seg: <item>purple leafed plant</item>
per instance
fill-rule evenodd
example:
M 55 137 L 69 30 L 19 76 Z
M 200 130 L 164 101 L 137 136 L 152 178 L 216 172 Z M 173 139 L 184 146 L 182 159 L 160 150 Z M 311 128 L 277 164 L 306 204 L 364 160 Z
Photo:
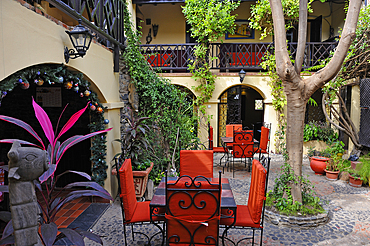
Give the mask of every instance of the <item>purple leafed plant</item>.
M 87 173 L 68 170 L 56 176 L 54 175 L 59 162 L 66 150 L 80 142 L 96 135 L 110 131 L 112 128 L 107 129 L 84 135 L 75 135 L 61 143 L 57 140 L 74 125 L 87 108 L 88 104 L 82 109 L 75 113 L 62 128 L 58 134 L 53 129 L 50 119 L 44 110 L 32 99 L 32 103 L 35 113 L 35 115 L 39 122 L 48 141 L 48 144 L 44 144 L 42 140 L 30 125 L 23 121 L 18 119 L 2 115 L 0 115 L 0 119 L 11 123 L 21 127 L 26 130 L 37 139 L 40 145 L 17 139 L 6 139 L 0 140 L 0 143 L 13 143 L 17 140 L 22 144 L 38 147 L 44 150 L 47 150 L 49 162 L 49 170 L 39 177 L 39 181 L 34 181 L 36 187 L 41 193 L 42 201 L 37 201 L 42 212 L 40 223 L 40 237 L 45 246 L 52 245 L 61 238 L 66 237 L 76 245 L 80 246 L 84 245 L 84 236 L 101 244 L 103 243 L 98 235 L 78 229 L 62 228 L 58 229 L 55 223 L 57 212 L 65 205 L 75 199 L 86 196 L 97 196 L 106 199 L 113 200 L 111 196 L 105 189 L 95 182 L 91 181 L 91 177 Z M 69 184 L 58 192 L 54 191 L 57 180 L 66 173 L 74 173 L 86 178 L 89 181 L 81 182 L 76 182 Z M 12 222 L 7 219 L 9 222 L 5 229 L 0 241 L 0 245 L 14 243 Z M 89 188 L 82 190 L 79 189 L 70 191 L 71 188 L 82 188 Z M 58 120 L 57 128 L 65 108 Z M 59 229 L 60 234 L 56 235 Z M 7 166 L 3 166 L 6 171 Z M 4 217 L 0 215 L 0 219 Z M 43 188 L 47 189 L 44 192 Z M 61 195 L 66 193 L 66 196 Z

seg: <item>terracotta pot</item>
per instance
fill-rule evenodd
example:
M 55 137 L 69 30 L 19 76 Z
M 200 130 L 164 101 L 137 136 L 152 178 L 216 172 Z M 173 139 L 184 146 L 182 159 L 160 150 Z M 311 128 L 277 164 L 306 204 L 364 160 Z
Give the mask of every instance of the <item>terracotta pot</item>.
M 356 187 L 358 188 L 362 186 L 362 180 L 354 177 L 350 174 L 349 177 L 349 185 L 354 186 L 352 187 Z
M 138 199 L 144 196 L 148 180 L 148 176 L 154 165 L 154 164 L 152 161 L 151 164 L 145 171 L 131 171 L 133 172 L 133 176 L 135 189 L 136 198 Z M 114 167 L 111 171 L 112 175 L 117 175 L 116 169 Z
M 318 156 L 313 156 L 311 160 L 310 165 L 311 169 L 315 172 L 316 175 L 321 175 L 325 174 L 325 170 L 327 165 L 327 163 L 329 160 L 329 158 Z
M 339 173 L 341 171 L 331 171 L 325 170 L 326 174 L 326 178 L 329 180 L 333 180 L 334 181 L 338 179 Z
M 136 198 L 138 199 L 144 196 L 144 195 L 148 181 L 148 176 L 153 167 L 154 163 L 152 161 L 151 164 L 145 171 L 133 171 L 133 177 L 134 181 Z

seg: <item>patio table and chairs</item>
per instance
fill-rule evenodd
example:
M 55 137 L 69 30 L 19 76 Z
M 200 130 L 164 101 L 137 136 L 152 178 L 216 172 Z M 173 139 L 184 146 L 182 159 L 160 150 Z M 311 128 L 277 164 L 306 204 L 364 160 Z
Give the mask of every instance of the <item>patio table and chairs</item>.
M 270 159 L 263 156 L 262 163 L 257 160 L 253 160 L 251 183 L 249 193 L 248 205 L 236 205 L 236 203 L 228 179 L 221 177 L 221 170 L 217 178 L 207 178 L 201 175 L 193 177 L 186 175 L 178 177 L 168 177 L 167 173 L 157 188 L 153 197 L 150 203 L 150 217 L 152 222 L 155 223 L 159 220 L 165 218 L 166 231 L 164 230 L 166 241 L 166 245 L 219 245 L 220 240 L 223 246 L 227 241 L 237 246 L 240 242 L 250 239 L 254 245 L 256 230 L 260 231 L 260 245 L 262 245 L 263 227 L 263 219 Z M 247 236 L 235 242 L 230 238 L 228 238 L 228 231 L 232 229 L 252 230 L 251 236 Z

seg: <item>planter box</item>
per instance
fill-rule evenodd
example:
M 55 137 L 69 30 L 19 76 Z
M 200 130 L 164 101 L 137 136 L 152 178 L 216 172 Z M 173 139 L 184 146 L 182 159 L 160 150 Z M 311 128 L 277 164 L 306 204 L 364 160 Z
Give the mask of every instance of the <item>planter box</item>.
M 352 187 L 356 187 L 358 188 L 362 186 L 362 180 L 360 179 L 358 179 L 350 175 L 349 176 L 349 185 L 354 186 Z
M 133 176 L 135 188 L 135 192 L 136 196 L 137 199 L 143 197 L 145 192 L 148 181 L 148 176 L 153 167 L 154 163 L 152 162 L 150 166 L 144 171 L 133 171 Z

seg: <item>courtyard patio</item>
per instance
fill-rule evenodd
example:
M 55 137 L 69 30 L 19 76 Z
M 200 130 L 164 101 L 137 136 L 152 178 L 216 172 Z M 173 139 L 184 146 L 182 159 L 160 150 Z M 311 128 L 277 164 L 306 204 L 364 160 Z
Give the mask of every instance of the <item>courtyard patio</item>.
M 275 221 L 272 223 L 267 221 L 265 216 L 263 240 L 263 245 L 370 245 L 370 191 L 369 187 L 363 186 L 359 188 L 350 187 L 347 182 L 341 181 L 329 181 L 323 176 L 318 176 L 311 170 L 308 159 L 306 157 L 303 162 L 303 174 L 308 176 L 309 180 L 314 184 L 315 190 L 320 198 L 324 201 L 329 218 L 328 222 L 317 227 L 303 228 L 296 226 L 289 227 L 280 225 Z M 117 198 L 114 203 L 101 212 L 101 216 L 92 223 L 90 230 L 102 236 L 104 245 L 124 245 L 121 209 Z M 224 172 L 223 177 L 228 178 L 237 204 L 247 204 L 250 178 L 250 173 L 245 171 L 235 171 L 235 178 L 232 178 L 232 172 Z M 279 175 L 280 168 L 283 163 L 283 159 L 282 155 L 271 154 L 271 166 L 268 187 L 268 191 L 273 188 L 275 178 Z M 135 236 L 135 241 L 133 242 L 129 229 L 128 234 L 128 245 L 145 245 L 146 241 L 144 237 Z M 228 237 L 236 241 L 246 231 L 236 230 L 229 230 Z M 158 229 L 153 226 L 143 226 L 140 231 L 149 235 L 153 235 Z M 214 163 L 214 172 L 216 173 L 223 169 L 216 165 L 223 154 L 215 154 Z M 83 212 L 77 219 L 83 224 L 84 219 L 89 220 L 91 216 L 91 211 L 85 214 Z M 86 245 L 98 245 L 87 239 L 85 240 Z M 152 243 L 159 246 L 161 242 L 159 238 Z M 311 217 L 314 222 L 317 218 Z M 69 225 L 75 227 L 76 225 Z M 226 245 L 233 245 L 229 243 Z

